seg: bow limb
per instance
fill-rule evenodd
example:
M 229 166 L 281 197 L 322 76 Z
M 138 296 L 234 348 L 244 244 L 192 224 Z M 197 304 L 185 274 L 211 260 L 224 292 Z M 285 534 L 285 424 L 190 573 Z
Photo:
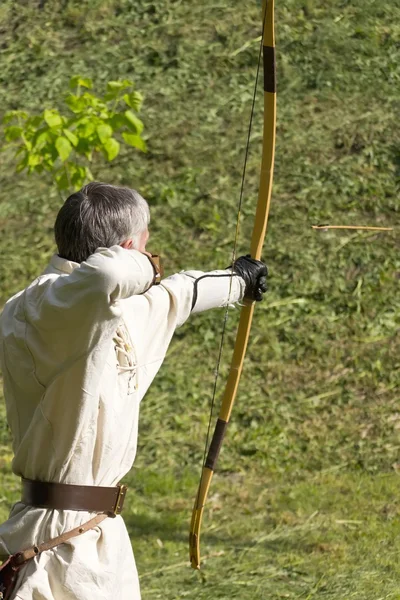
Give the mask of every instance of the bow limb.
M 263 50 L 264 78 L 264 122 L 263 145 L 259 192 L 254 225 L 250 246 L 251 256 L 256 259 L 260 260 L 267 226 L 272 189 L 276 131 L 276 100 L 275 67 L 274 12 L 274 0 L 263 0 L 263 34 L 262 38 Z M 242 370 L 250 332 L 255 302 L 242 307 L 232 361 L 225 390 L 223 396 L 219 415 L 206 460 L 203 466 L 202 473 L 192 515 L 189 540 L 191 566 L 196 569 L 200 569 L 200 532 L 203 512 L 215 467 L 230 417 L 237 391 Z

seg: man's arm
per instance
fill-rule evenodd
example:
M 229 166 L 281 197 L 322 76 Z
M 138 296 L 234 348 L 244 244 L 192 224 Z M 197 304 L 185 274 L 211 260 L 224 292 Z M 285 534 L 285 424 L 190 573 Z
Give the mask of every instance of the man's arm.
M 75 268 L 68 274 L 63 273 L 55 277 L 51 274 L 38 279 L 34 284 L 27 289 L 26 299 L 29 321 L 40 321 L 44 326 L 49 325 L 56 319 L 61 319 L 61 323 L 67 323 L 78 318 L 80 321 L 86 315 L 93 318 L 103 318 L 112 317 L 115 313 L 119 313 L 118 301 L 137 294 L 142 294 L 151 287 L 154 277 L 154 270 L 147 256 L 135 250 L 127 250 L 119 246 L 115 246 L 111 248 L 100 248 L 85 261 Z
M 252 300 L 260 300 L 266 288 L 267 267 L 260 261 L 256 261 L 248 257 L 241 257 L 235 261 L 233 268 L 205 272 L 192 270 L 175 274 L 163 280 L 160 285 L 149 290 L 145 295 L 154 306 L 163 306 L 168 313 L 169 319 L 173 316 L 175 327 L 182 325 L 192 313 L 197 313 L 210 309 L 236 303 L 244 298 Z
M 234 265 L 234 275 L 231 268 L 209 272 L 195 271 L 188 271 L 175 274 L 162 280 L 160 285 L 154 286 L 141 296 L 134 296 L 123 302 L 124 308 L 124 318 L 130 332 L 136 348 L 140 369 L 139 375 L 141 396 L 143 396 L 158 370 L 162 362 L 175 330 L 187 320 L 192 312 L 198 312 L 235 303 L 242 300 L 248 292 L 247 274 L 243 272 L 244 277 L 236 274 Z M 258 289 L 258 276 L 252 278 L 254 285 L 254 289 Z M 259 263 L 262 267 L 262 272 L 265 273 L 265 266 Z
M 199 312 L 215 306 L 214 299 L 207 292 L 199 298 L 199 288 L 200 284 L 209 278 L 214 277 L 218 279 L 229 277 L 229 284 L 228 297 L 220 304 L 216 306 L 224 306 L 235 300 L 230 299 L 239 293 L 237 300 L 244 299 L 251 301 L 261 301 L 267 289 L 266 280 L 268 273 L 266 265 L 260 261 L 253 259 L 248 255 L 238 258 L 233 265 L 220 274 L 205 274 L 196 279 L 194 285 L 194 292 L 192 304 L 192 312 Z M 226 279 L 213 285 L 215 298 L 224 293 L 226 286 Z M 237 288 L 240 284 L 240 290 Z

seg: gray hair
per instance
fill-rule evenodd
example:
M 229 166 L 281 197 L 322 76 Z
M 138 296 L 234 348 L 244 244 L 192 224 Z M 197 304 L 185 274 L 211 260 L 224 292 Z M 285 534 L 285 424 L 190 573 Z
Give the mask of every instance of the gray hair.
M 59 256 L 78 263 L 84 261 L 100 247 L 110 247 L 121 244 L 129 239 L 133 239 L 133 247 L 137 248 L 142 235 L 146 230 L 150 221 L 150 211 L 147 203 L 137 191 L 124 187 L 119 187 L 99 182 L 91 182 L 79 191 L 69 196 L 60 210 L 57 216 L 54 229 Z

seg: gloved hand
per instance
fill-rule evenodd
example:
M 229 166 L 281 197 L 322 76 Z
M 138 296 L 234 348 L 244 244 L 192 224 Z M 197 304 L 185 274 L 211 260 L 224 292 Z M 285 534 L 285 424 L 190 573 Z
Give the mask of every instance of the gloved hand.
M 233 272 L 240 276 L 244 281 L 246 286 L 244 298 L 253 301 L 260 301 L 263 299 L 263 295 L 267 290 L 266 279 L 268 275 L 268 271 L 267 267 L 263 262 L 253 259 L 249 254 L 238 258 L 233 265 Z

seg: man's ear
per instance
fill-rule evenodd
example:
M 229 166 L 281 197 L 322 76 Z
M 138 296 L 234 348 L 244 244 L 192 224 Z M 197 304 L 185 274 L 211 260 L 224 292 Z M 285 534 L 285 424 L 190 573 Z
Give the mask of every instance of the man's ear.
M 131 239 L 127 240 L 119 245 L 125 249 L 132 249 L 133 247 L 133 240 Z

